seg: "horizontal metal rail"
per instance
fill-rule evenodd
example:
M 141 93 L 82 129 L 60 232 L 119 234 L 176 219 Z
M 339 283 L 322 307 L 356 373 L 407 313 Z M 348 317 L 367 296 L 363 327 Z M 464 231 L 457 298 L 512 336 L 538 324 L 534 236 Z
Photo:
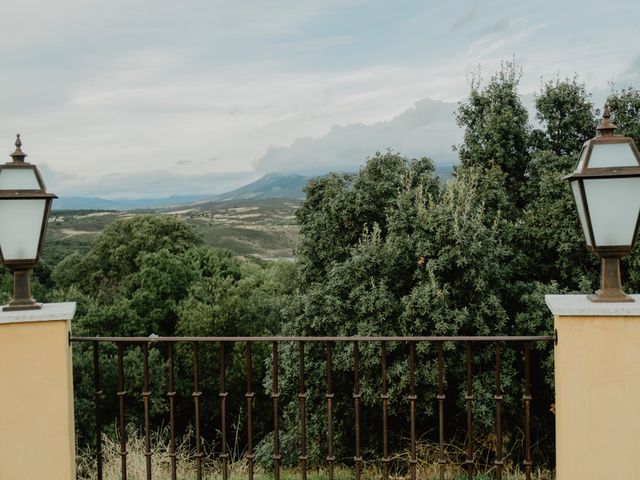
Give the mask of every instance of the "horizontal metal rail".
M 70 342 L 120 342 L 135 343 L 158 342 L 229 342 L 233 343 L 246 342 L 384 342 L 496 342 L 523 342 L 540 341 L 544 342 L 557 341 L 556 335 L 548 336 L 244 336 L 232 337 L 224 336 L 220 337 L 210 336 L 156 336 L 152 335 L 147 337 L 122 337 L 100 336 L 70 336 Z

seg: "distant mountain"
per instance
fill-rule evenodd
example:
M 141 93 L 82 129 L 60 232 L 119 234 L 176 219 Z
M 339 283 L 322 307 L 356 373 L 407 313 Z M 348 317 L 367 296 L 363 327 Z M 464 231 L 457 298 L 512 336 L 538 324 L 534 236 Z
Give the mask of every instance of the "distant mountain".
M 226 193 L 211 198 L 212 201 L 226 201 L 256 199 L 280 198 L 299 199 L 304 199 L 304 194 L 303 190 L 310 178 L 308 177 L 296 174 L 268 174 L 255 181 L 244 186 Z
M 240 188 L 218 195 L 183 195 L 160 198 L 132 199 L 116 199 L 110 200 L 97 197 L 62 197 L 55 200 L 53 204 L 53 210 L 127 210 L 174 207 L 203 202 L 223 202 L 237 200 L 280 198 L 295 199 L 304 199 L 303 189 L 310 178 L 295 174 L 267 174 L 259 179 Z
M 97 197 L 62 197 L 54 200 L 52 208 L 55 210 L 127 210 L 166 207 L 177 205 L 181 205 L 210 199 L 211 195 L 180 195 L 162 198 L 130 199 L 120 199 L 110 200 Z
M 267 174 L 257 180 L 237 189 L 218 195 L 183 195 L 149 199 L 118 199 L 110 200 L 97 197 L 64 197 L 56 199 L 53 204 L 53 210 L 113 210 L 162 209 L 199 203 L 224 202 L 244 200 L 262 200 L 278 198 L 297 200 L 301 200 L 305 197 L 303 190 L 311 177 L 295 174 Z M 454 165 L 446 164 L 436 166 L 436 173 L 441 179 L 445 180 L 451 177 Z
M 296 200 L 300 200 L 304 199 L 305 195 L 303 191 L 308 181 L 317 177 L 298 175 L 300 174 L 267 174 L 255 181 L 244 186 L 226 193 L 208 198 L 207 202 L 224 202 L 242 200 L 254 200 L 278 198 L 282 198 Z M 436 165 L 435 172 L 441 180 L 445 181 L 451 178 L 454 167 L 453 163 Z

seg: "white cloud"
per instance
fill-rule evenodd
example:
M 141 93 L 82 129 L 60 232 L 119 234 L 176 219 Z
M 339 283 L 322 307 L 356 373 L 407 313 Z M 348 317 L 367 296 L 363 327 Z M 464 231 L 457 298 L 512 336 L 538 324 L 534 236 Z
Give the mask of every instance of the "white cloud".
M 389 148 L 409 157 L 418 157 L 429 156 L 438 164 L 453 164 L 456 158 L 451 149 L 452 145 L 459 143 L 461 139 L 461 132 L 455 122 L 454 114 L 457 104 L 424 99 L 391 120 L 368 125 L 354 124 L 343 127 L 335 125 L 326 136 L 318 138 L 298 138 L 288 147 L 271 147 L 256 163 L 257 170 L 261 172 L 294 172 L 304 174 L 321 174 L 330 171 L 353 171 L 359 168 L 369 155 Z

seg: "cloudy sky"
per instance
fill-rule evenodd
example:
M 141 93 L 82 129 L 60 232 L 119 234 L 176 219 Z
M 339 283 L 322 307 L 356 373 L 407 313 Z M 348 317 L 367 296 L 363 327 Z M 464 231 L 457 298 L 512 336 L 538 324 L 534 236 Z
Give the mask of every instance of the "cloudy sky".
M 16 132 L 20 132 L 30 160 L 42 167 L 49 189 L 62 196 L 158 197 L 176 194 L 217 193 L 237 187 L 268 172 L 323 173 L 330 169 L 353 170 L 374 150 L 391 147 L 410 156 L 429 155 L 442 164 L 455 160 L 449 147 L 461 137 L 452 116 L 455 103 L 467 95 L 470 74 L 479 70 L 486 78 L 499 67 L 501 60 L 515 58 L 524 71 L 520 91 L 530 99 L 543 79 L 578 74 L 599 102 L 614 85 L 640 87 L 640 36 L 637 29 L 640 7 L 637 1 L 590 2 L 585 0 L 519 2 L 512 0 L 461 1 L 269 0 L 155 0 L 151 1 L 3 0 L 0 21 L 0 109 L 0 144 L 9 155 Z

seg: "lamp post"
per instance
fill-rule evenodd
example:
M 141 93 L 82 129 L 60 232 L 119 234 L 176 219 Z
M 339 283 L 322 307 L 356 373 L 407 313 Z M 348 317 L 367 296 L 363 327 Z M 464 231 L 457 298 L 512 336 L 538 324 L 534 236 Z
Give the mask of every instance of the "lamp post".
M 633 298 L 623 292 L 621 285 L 619 258 L 631 252 L 636 240 L 640 217 L 640 155 L 633 139 L 614 134 L 616 126 L 611 122 L 608 105 L 605 106 L 597 136 L 585 142 L 582 148 L 575 171 L 566 178 L 570 183 L 588 248 L 601 258 L 601 288 L 587 298 L 594 302 L 634 302 Z
M 42 307 L 32 298 L 29 276 L 31 271 L 37 263 L 41 252 L 49 214 L 52 202 L 56 195 L 48 193 L 37 166 L 24 161 L 26 156 L 21 149 L 22 144 L 18 133 L 15 144 L 16 149 L 11 155 L 12 161 L 0 166 L 0 260 L 13 274 L 13 299 L 8 305 L 3 307 L 3 311 L 26 310 L 38 309 Z

